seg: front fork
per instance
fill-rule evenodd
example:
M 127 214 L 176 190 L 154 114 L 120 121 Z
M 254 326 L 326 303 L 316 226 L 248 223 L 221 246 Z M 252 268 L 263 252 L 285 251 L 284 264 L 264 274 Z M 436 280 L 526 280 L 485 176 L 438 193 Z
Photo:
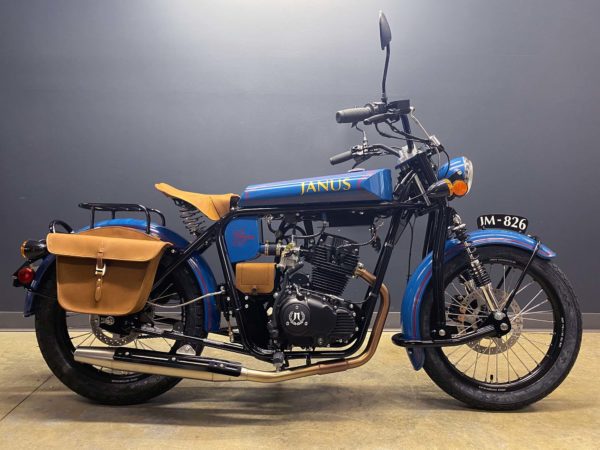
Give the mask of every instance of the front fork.
M 448 328 L 446 320 L 446 314 L 444 280 L 444 259 L 445 241 L 449 232 L 454 235 L 464 248 L 469 263 L 469 267 L 464 276 L 464 285 L 469 293 L 477 291 L 484 300 L 490 313 L 487 322 L 494 325 L 498 332 L 504 334 L 510 331 L 510 323 L 506 318 L 505 306 L 499 302 L 494 292 L 489 274 L 480 261 L 477 249 L 469 240 L 465 225 L 458 214 L 452 208 L 443 207 L 436 211 L 438 215 L 435 219 L 435 240 L 432 246 L 433 260 L 433 268 L 434 312 L 434 325 L 431 332 L 431 338 L 445 340 L 451 338 L 451 332 Z
M 485 268 L 480 262 L 477 249 L 469 240 L 465 225 L 458 214 L 454 213 L 452 219 L 452 225 L 449 229 L 463 245 L 470 263 L 469 278 L 465 284 L 466 288 L 469 292 L 473 290 L 479 290 L 479 292 L 487 304 L 488 310 L 492 312 L 495 320 L 500 321 L 504 319 L 506 315 L 503 311 L 504 306 L 499 303 L 494 293 L 490 277 Z M 506 324 L 503 324 L 506 331 L 508 330 Z

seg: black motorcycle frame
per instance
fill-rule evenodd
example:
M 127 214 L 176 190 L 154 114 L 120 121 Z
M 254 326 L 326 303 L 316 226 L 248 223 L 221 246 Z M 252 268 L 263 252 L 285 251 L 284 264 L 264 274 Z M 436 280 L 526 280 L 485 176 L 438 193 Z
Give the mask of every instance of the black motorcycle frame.
M 238 327 L 241 344 L 216 341 L 204 338 L 191 338 L 174 332 L 162 335 L 177 339 L 197 341 L 208 347 L 250 355 L 262 360 L 271 361 L 275 350 L 264 349 L 256 345 L 247 329 L 244 305 L 235 286 L 235 275 L 228 253 L 224 234 L 227 226 L 233 219 L 244 217 L 262 217 L 292 214 L 298 217 L 308 217 L 312 214 L 360 211 L 390 218 L 390 223 L 374 269 L 375 283 L 367 289 L 364 299 L 364 317 L 355 342 L 348 348 L 340 350 L 304 351 L 283 351 L 286 359 L 345 358 L 359 350 L 365 340 L 382 284 L 395 246 L 413 217 L 429 214 L 427 232 L 423 247 L 423 253 L 433 251 L 433 268 L 432 279 L 435 299 L 434 322 L 438 330 L 446 327 L 446 319 L 443 292 L 444 248 L 448 233 L 448 222 L 454 211 L 448 206 L 446 198 L 427 201 L 413 180 L 417 176 L 424 190 L 438 179 L 429 159 L 430 155 L 424 151 L 402 164 L 394 192 L 396 198 L 388 202 L 362 202 L 342 204 L 236 208 L 208 228 L 185 248 L 155 282 L 154 288 L 158 287 L 173 270 L 183 263 L 194 253 L 200 254 L 215 243 L 224 277 L 227 296 Z M 409 182 L 403 185 L 402 180 L 413 174 Z

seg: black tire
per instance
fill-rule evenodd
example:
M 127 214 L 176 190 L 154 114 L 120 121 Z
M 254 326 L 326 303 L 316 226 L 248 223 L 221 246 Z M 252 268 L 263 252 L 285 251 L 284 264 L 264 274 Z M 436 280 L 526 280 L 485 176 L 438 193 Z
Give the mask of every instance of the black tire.
M 488 380 L 488 368 L 486 367 L 483 381 L 476 379 L 477 359 L 472 378 L 468 370 L 462 371 L 458 369 L 459 363 L 451 363 L 448 349 L 455 349 L 459 347 L 431 348 L 425 350 L 425 361 L 424 368 L 431 379 L 448 394 L 474 408 L 489 410 L 515 410 L 535 402 L 547 396 L 562 383 L 574 364 L 581 344 L 582 330 L 581 316 L 577 299 L 569 282 L 563 272 L 551 261 L 535 258 L 527 272 L 527 276 L 538 284 L 546 295 L 545 301 L 552 307 L 552 332 L 547 332 L 549 341 L 547 353 L 530 373 L 511 382 L 510 376 L 511 372 L 510 365 L 507 370 L 508 382 L 495 384 Z M 530 257 L 530 253 L 516 248 L 504 246 L 490 246 L 479 249 L 480 262 L 485 265 L 504 264 L 524 269 Z M 444 284 L 445 290 L 467 267 L 466 258 L 456 257 L 447 264 Z M 432 290 L 428 289 L 424 299 L 422 320 L 421 324 L 424 336 L 430 336 L 433 299 Z M 498 370 L 498 358 L 496 354 L 496 375 Z M 463 344 L 467 351 L 474 349 Z M 446 309 L 447 314 L 451 314 L 448 305 Z M 505 352 L 510 355 L 510 345 Z
M 74 346 L 67 327 L 66 312 L 60 306 L 56 299 L 56 284 L 55 267 L 51 266 L 48 270 L 40 286 L 40 293 L 45 295 L 36 297 L 35 324 L 37 340 L 42 354 L 48 366 L 57 378 L 70 389 L 78 394 L 96 402 L 111 405 L 129 405 L 142 403 L 173 388 L 182 379 L 178 378 L 135 373 L 123 375 L 105 372 L 93 366 L 76 362 L 73 357 Z M 166 282 L 172 283 L 179 297 L 186 299 L 196 298 L 201 294 L 193 275 L 188 267 L 182 265 L 169 276 Z M 202 337 L 206 336 L 203 326 L 203 306 L 201 301 L 186 305 L 183 310 L 183 330 L 185 334 Z M 164 256 L 159 266 L 159 273 L 164 266 L 168 256 Z M 170 351 L 175 351 L 182 343 L 175 343 Z M 199 353 L 201 349 L 199 345 L 190 343 Z

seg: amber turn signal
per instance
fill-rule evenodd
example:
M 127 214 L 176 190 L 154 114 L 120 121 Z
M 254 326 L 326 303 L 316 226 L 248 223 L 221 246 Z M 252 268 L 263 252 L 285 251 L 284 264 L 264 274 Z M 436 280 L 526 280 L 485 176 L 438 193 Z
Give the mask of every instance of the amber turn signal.
M 462 180 L 457 180 L 453 183 L 448 179 L 442 179 L 430 185 L 427 191 L 427 195 L 431 198 L 441 198 L 453 196 L 460 197 L 464 196 L 468 191 L 468 186 L 466 182 Z
M 427 188 L 427 193 L 428 197 L 433 198 L 440 198 L 449 197 L 452 193 L 452 184 L 450 180 L 446 179 L 442 179 L 434 183 Z
M 452 194 L 458 197 L 461 197 L 467 194 L 468 190 L 468 186 L 466 182 L 462 180 L 456 180 L 452 185 L 451 189 L 450 190 Z
M 45 240 L 27 240 L 22 243 L 20 248 L 20 252 L 23 258 L 32 261 L 43 257 L 48 254 L 47 248 Z

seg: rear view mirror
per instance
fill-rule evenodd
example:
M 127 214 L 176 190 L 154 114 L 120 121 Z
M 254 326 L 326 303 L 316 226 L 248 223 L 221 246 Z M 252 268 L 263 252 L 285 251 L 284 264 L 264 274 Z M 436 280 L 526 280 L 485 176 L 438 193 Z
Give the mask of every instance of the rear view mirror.
M 379 17 L 379 21 L 380 41 L 382 50 L 389 46 L 392 38 L 391 31 L 389 24 L 384 13 L 380 10 Z

